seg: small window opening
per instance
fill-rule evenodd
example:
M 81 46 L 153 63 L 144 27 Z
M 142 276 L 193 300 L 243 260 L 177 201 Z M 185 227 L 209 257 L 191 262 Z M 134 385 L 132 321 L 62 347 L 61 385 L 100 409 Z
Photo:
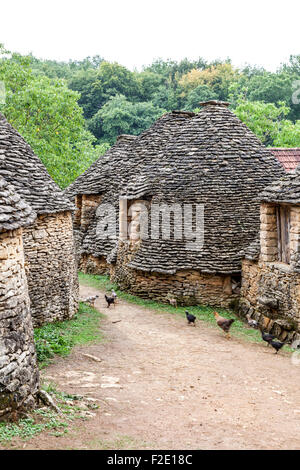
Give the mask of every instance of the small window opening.
M 277 206 L 276 210 L 277 218 L 277 225 L 278 247 L 278 261 L 289 264 L 290 262 L 290 209 L 286 206 Z

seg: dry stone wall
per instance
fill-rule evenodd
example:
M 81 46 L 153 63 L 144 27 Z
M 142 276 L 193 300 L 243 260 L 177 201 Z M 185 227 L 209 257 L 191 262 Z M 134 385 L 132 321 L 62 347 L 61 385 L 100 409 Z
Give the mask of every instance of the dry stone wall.
M 290 266 L 277 263 L 270 263 L 244 260 L 242 268 L 242 281 L 240 305 L 240 312 L 243 317 L 248 314 L 253 318 L 259 321 L 261 326 L 283 339 L 287 338 L 291 340 L 300 339 L 300 316 L 299 312 L 300 298 L 300 277 L 298 273 L 293 272 Z
M 71 213 L 67 211 L 56 214 L 39 215 L 35 223 L 24 229 L 23 233 L 29 292 L 31 303 L 31 312 L 34 326 L 40 326 L 45 323 L 69 319 L 76 313 L 78 306 L 78 286 L 77 267 L 74 255 L 74 243 Z
M 14 413 L 34 406 L 39 388 L 39 376 L 33 339 L 33 329 L 29 306 L 30 304 L 25 273 L 22 234 L 22 229 L 0 233 L 0 420 Z
M 85 273 L 102 275 L 109 274 L 109 266 L 105 258 L 103 257 L 95 257 L 91 255 L 87 254 L 83 254 L 80 259 L 79 266 L 79 270 Z
M 300 206 L 290 205 L 290 264 L 278 262 L 278 238 L 276 212 L 276 205 L 264 202 L 261 206 L 260 223 L 260 243 L 257 248 L 259 252 L 256 257 L 246 255 L 242 265 L 242 279 L 240 309 L 242 316 L 249 314 L 260 322 L 262 326 L 283 339 L 287 338 L 291 340 L 300 337 L 300 274 L 298 268 L 298 261 L 300 226 Z
M 172 275 L 160 273 L 139 271 L 128 267 L 134 253 L 131 242 L 119 242 L 119 246 L 117 263 L 111 266 L 111 280 L 119 285 L 121 289 L 126 290 L 131 293 L 146 298 L 164 302 L 168 302 L 169 297 L 176 299 L 178 304 L 187 305 L 207 305 L 229 307 L 239 298 L 239 290 L 234 291 L 236 283 L 230 276 L 222 275 L 203 274 L 196 270 L 181 270 Z

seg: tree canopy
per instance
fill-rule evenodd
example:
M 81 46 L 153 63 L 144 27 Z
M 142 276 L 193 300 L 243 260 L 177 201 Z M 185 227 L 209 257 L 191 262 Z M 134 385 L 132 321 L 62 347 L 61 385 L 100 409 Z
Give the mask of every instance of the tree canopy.
M 5 51 L 4 47 L 0 45 L 0 82 L 5 83 L 6 97 L 4 104 L 0 99 L 0 111 L 4 113 L 11 124 L 22 134 L 42 160 L 52 176 L 63 188 L 81 173 L 114 142 L 118 134 L 124 133 L 137 135 L 147 128 L 164 113 L 177 108 L 199 112 L 199 102 L 211 99 L 230 101 L 230 107 L 267 146 L 300 146 L 300 56 L 294 55 L 275 72 L 270 72 L 261 67 L 246 66 L 242 69 L 234 68 L 229 59 L 208 62 L 203 59 L 174 61 L 158 59 L 140 71 L 131 71 L 117 62 L 109 62 L 99 55 L 78 61 L 61 62 L 53 60 L 41 60 L 30 55 L 26 56 Z
M 10 55 L 2 48 L 2 59 L 0 63 L 0 80 L 4 82 L 6 91 L 6 102 L 0 105 L 0 111 L 4 113 L 9 122 L 20 132 L 43 162 L 54 179 L 61 187 L 65 187 L 89 166 L 101 152 L 106 151 L 107 145 L 97 146 L 93 145 L 95 138 L 86 128 L 82 110 L 78 104 L 79 94 L 67 87 L 65 81 L 56 78 L 51 80 L 48 76 L 33 73 L 30 67 L 30 59 L 16 54 Z

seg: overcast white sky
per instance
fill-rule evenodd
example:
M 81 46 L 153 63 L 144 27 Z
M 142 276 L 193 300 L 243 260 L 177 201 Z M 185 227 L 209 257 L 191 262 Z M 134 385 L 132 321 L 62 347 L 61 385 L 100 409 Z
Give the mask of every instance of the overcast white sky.
M 264 65 L 267 69 L 274 70 L 292 54 L 300 54 L 299 34 L 300 8 L 300 1 L 238 0 L 180 0 L 122 0 L 9 0 L 0 2 L 0 42 L 4 43 L 7 49 L 24 53 L 32 52 L 37 57 L 61 60 L 78 59 L 98 54 L 110 61 L 116 61 L 132 69 L 151 63 L 153 59 L 158 58 L 179 60 L 185 57 L 195 59 L 201 56 L 208 60 L 218 58 L 224 59 L 230 57 L 236 67 L 246 63 Z

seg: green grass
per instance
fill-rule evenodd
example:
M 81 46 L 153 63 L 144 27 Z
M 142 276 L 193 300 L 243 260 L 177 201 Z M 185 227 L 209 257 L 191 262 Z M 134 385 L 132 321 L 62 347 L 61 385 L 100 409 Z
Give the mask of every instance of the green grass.
M 79 282 L 83 285 L 109 291 L 114 288 L 120 299 L 124 300 L 146 308 L 154 310 L 158 312 L 163 312 L 180 315 L 184 318 L 186 309 L 200 320 L 206 323 L 210 327 L 217 328 L 214 316 L 211 314 L 215 310 L 226 318 L 235 318 L 235 321 L 232 326 L 230 332 L 231 335 L 251 342 L 262 343 L 260 331 L 254 329 L 248 328 L 244 322 L 231 311 L 225 309 L 206 306 L 177 307 L 177 309 L 168 304 L 165 304 L 151 300 L 141 298 L 125 292 L 121 291 L 116 284 L 112 283 L 107 276 L 85 274 L 79 271 Z
M 103 337 L 99 328 L 100 320 L 103 316 L 99 311 L 81 302 L 77 314 L 70 320 L 47 324 L 34 330 L 34 337 L 38 360 L 40 368 L 47 366 L 56 355 L 67 356 L 75 345 L 80 345 L 96 341 L 100 341 Z
M 70 423 L 77 419 L 86 419 L 82 414 L 82 410 L 75 403 L 84 397 L 73 395 L 58 391 L 55 384 L 51 383 L 47 383 L 41 387 L 50 394 L 54 399 L 61 411 L 61 416 L 51 409 L 45 407 L 34 410 L 25 418 L 19 420 L 18 423 L 4 422 L 0 422 L 0 443 L 4 445 L 10 445 L 11 441 L 18 446 L 17 440 L 26 441 L 45 431 L 53 436 L 60 437 L 67 433 Z M 100 407 L 92 402 L 87 405 L 87 408 L 94 409 Z

